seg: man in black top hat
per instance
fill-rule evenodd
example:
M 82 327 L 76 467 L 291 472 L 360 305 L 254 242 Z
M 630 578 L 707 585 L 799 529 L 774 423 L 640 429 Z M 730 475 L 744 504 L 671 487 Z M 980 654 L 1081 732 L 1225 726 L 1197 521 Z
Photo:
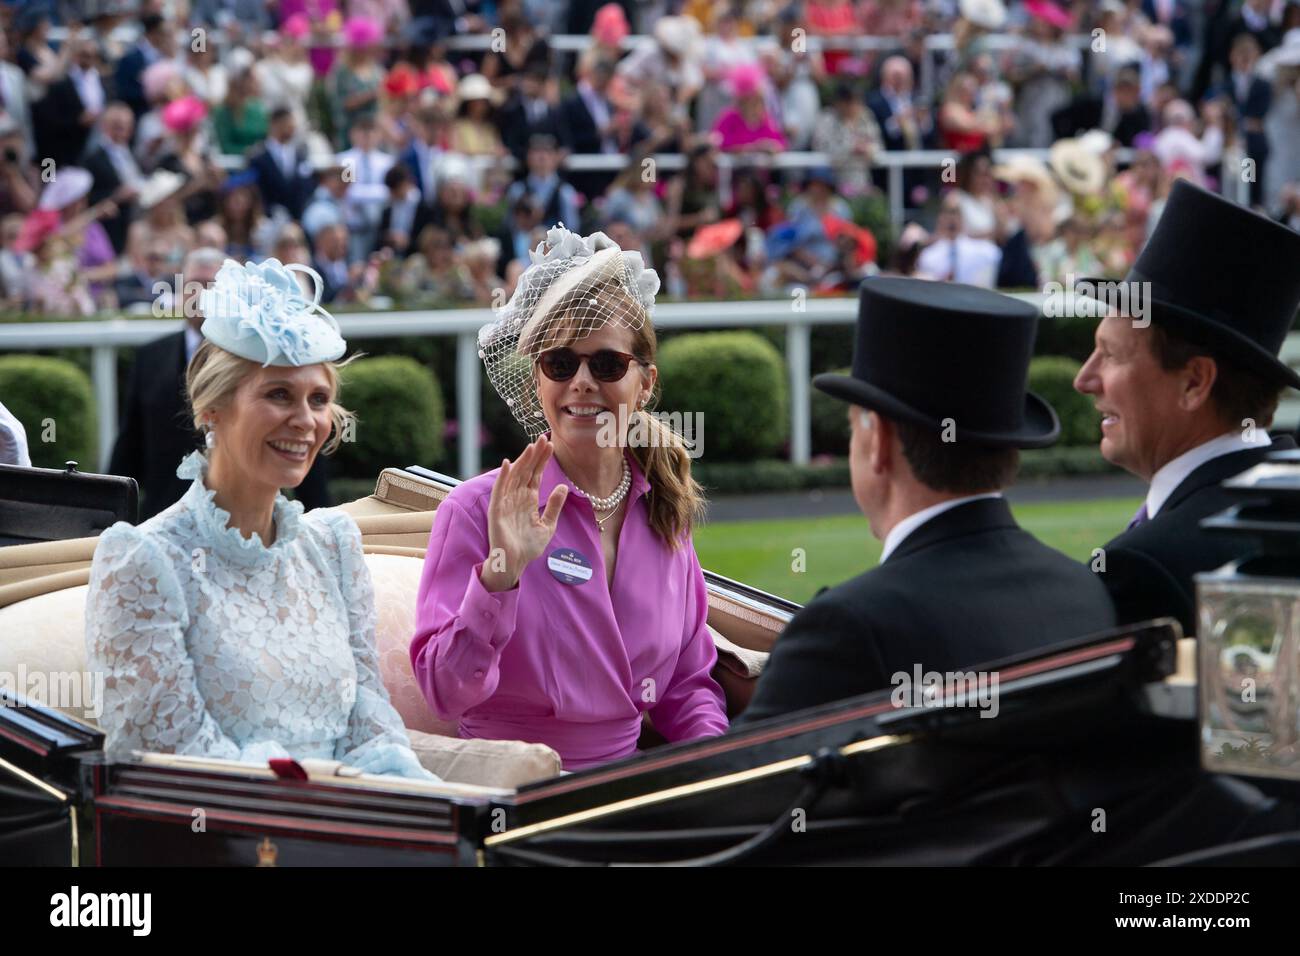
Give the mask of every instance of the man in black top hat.
M 1114 626 L 1114 610 L 1103 586 L 1083 566 L 1042 544 L 1018 526 L 1000 492 L 1016 475 L 1020 448 L 1042 447 L 1055 442 L 1061 428 L 1053 409 L 1025 388 L 1039 311 L 1017 300 L 975 287 L 902 278 L 869 278 L 862 283 L 852 376 L 818 375 L 813 384 L 847 403 L 852 432 L 850 462 L 854 497 L 884 547 L 879 566 L 818 596 L 796 616 L 778 640 L 742 722 L 756 720 L 888 687 L 902 675 L 963 670 Z
M 1109 303 L 1129 303 L 1128 311 L 1116 307 L 1097 325 L 1095 350 L 1076 378 L 1075 389 L 1092 396 L 1102 417 L 1101 452 L 1106 459 L 1150 483 L 1145 501 L 1125 531 L 1110 541 L 1092 563 L 1113 597 L 1123 623 L 1169 615 L 1178 618 L 1186 634 L 1196 633 L 1194 576 L 1241 556 L 1241 544 L 1199 529 L 1200 521 L 1232 504 L 1219 483 L 1257 464 L 1273 451 L 1296 447 L 1290 435 L 1272 438 L 1267 434 L 1284 387 L 1300 387 L 1300 377 L 1277 357 L 1300 303 L 1300 234 L 1182 180 L 1175 184 L 1157 228 L 1122 283 L 1095 283 L 1095 296 Z

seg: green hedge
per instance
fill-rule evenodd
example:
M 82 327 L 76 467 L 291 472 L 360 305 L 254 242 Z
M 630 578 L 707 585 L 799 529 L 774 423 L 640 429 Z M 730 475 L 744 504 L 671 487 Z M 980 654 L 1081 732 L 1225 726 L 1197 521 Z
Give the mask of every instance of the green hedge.
M 850 484 L 850 472 L 847 458 L 838 458 L 832 461 L 800 466 L 778 459 L 766 459 L 749 462 L 692 463 L 692 474 L 704 488 L 707 496 L 796 491 L 824 488 L 847 488 Z
M 356 413 L 358 419 L 352 440 L 342 444 L 336 457 L 340 476 L 373 480 L 383 468 L 412 464 L 431 465 L 441 456 L 445 418 L 441 392 L 435 374 L 415 360 L 400 355 L 358 359 L 343 370 L 342 403 Z
M 788 437 L 788 391 L 784 367 L 778 350 L 758 333 L 746 331 L 725 331 L 677 336 L 660 348 L 657 360 L 662 388 L 661 411 L 703 414 L 704 454 L 708 461 L 743 461 L 773 456 L 780 452 Z
M 1074 389 L 1073 382 L 1081 367 L 1080 363 L 1064 356 L 1043 356 L 1031 360 L 1029 372 L 1029 389 L 1047 401 L 1056 411 L 1061 421 L 1062 430 L 1058 445 L 1067 447 L 1095 445 L 1100 441 L 1100 418 L 1090 397 L 1082 394 Z
M 832 488 L 848 488 L 850 484 L 850 469 L 846 456 L 800 466 L 783 460 L 769 459 L 750 462 L 693 463 L 692 473 L 711 496 L 774 492 L 788 492 Z M 1044 480 L 1060 477 L 1111 474 L 1119 473 L 1119 469 L 1105 461 L 1095 445 L 1090 447 L 1055 447 L 1022 451 L 1017 481 Z
M 1038 324 L 1034 352 L 1040 356 L 1065 356 L 1083 363 L 1093 351 L 1097 319 L 1090 317 L 1043 318 Z
M 837 456 L 848 455 L 851 431 L 847 414 L 848 404 L 813 387 L 810 391 L 810 417 L 812 448 L 813 454 L 827 454 Z M 850 375 L 850 368 L 839 368 L 830 370 L 833 374 Z
M 0 356 L 0 400 L 25 427 L 33 465 L 40 467 L 61 468 L 68 459 L 78 461 L 81 471 L 90 472 L 99 471 L 96 450 L 96 416 L 92 385 L 86 373 L 69 361 L 52 357 L 28 355 Z

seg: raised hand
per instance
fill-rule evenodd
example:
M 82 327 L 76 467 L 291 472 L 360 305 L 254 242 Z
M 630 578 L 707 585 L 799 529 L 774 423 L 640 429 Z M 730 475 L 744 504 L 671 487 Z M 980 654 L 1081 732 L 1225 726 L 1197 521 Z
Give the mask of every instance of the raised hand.
M 553 536 L 560 512 L 569 490 L 566 485 L 558 485 L 551 493 L 542 512 L 538 511 L 538 496 L 542 471 L 554 450 L 547 436 L 543 435 L 529 445 L 513 463 L 505 459 L 492 489 L 488 510 L 489 555 L 483 564 L 480 578 L 487 591 L 503 591 L 515 587 L 525 567 L 542 553 Z

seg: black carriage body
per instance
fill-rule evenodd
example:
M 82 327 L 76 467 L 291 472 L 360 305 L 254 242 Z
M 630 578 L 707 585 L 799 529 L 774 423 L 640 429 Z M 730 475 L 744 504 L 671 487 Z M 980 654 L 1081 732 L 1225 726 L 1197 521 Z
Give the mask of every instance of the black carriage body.
M 313 781 L 277 780 L 178 769 L 108 764 L 100 767 L 94 804 L 97 863 L 111 865 L 329 866 L 451 866 L 475 863 L 474 819 L 479 806 L 438 797 L 339 787 Z
M 1181 782 L 1198 775 L 1195 722 L 1162 702 L 1153 708 L 1143 689 L 1172 670 L 1175 630 L 1163 625 L 1063 645 L 1053 653 L 980 666 L 999 673 L 1001 714 L 988 721 L 967 701 L 948 699 L 943 706 L 899 707 L 888 690 L 753 724 L 723 737 L 668 747 L 626 761 L 522 788 L 508 803 L 506 832 L 484 837 L 488 864 L 837 864 L 926 865 L 1145 862 L 1166 852 L 1167 845 L 1143 846 L 1140 829 L 1149 816 L 1131 806 L 1179 774 Z M 1100 836 L 1091 827 L 1090 811 L 1102 797 L 1115 818 Z M 1190 692 L 1177 706 L 1190 708 Z
M 1171 689 L 1160 681 L 1173 669 L 1176 628 L 1166 624 L 1114 632 L 984 668 L 999 673 L 999 715 L 990 721 L 958 696 L 930 706 L 897 706 L 889 690 L 754 724 L 718 738 L 656 748 L 625 761 L 507 791 L 446 794 L 344 781 L 280 779 L 266 770 L 176 764 L 105 761 L 99 732 L 41 707 L 0 710 L 0 753 L 11 779 L 46 797 L 43 818 L 10 800 L 0 822 L 0 839 L 35 862 L 93 865 L 406 865 L 812 864 L 1144 864 L 1294 827 L 1294 795 L 1267 795 L 1235 778 L 1205 773 L 1199 766 L 1193 685 Z
M 489 805 L 487 794 L 440 795 L 349 781 L 283 779 L 261 769 L 162 758 L 159 762 L 116 762 L 104 758 L 102 733 L 39 705 L 10 705 L 0 709 L 0 860 L 25 864 L 119 866 L 213 865 L 218 866 L 454 866 L 475 864 L 481 818 Z

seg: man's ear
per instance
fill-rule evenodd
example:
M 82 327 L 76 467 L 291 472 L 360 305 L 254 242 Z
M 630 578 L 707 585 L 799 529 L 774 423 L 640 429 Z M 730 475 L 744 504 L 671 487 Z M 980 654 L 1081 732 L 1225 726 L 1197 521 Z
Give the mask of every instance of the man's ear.
M 894 445 L 897 433 L 892 423 L 875 412 L 866 412 L 870 417 L 872 424 L 868 438 L 869 460 L 874 473 L 881 474 L 893 467 L 894 459 Z
M 1189 412 L 1198 410 L 1209 401 L 1213 386 L 1217 378 L 1217 363 L 1211 356 L 1193 356 L 1179 373 L 1182 378 L 1182 385 L 1179 398 L 1180 408 Z

